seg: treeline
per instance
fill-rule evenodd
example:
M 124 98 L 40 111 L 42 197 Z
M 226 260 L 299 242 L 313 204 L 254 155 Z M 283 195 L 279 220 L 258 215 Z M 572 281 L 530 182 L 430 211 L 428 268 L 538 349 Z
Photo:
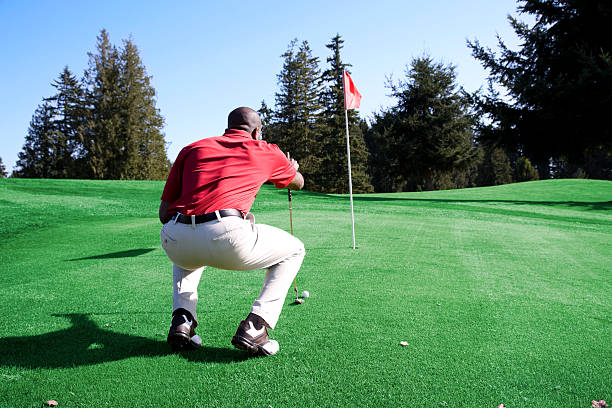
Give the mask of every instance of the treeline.
M 612 3 L 603 0 L 577 1 L 522 0 L 518 11 L 535 16 L 533 27 L 509 16 L 509 21 L 521 42 L 520 50 L 512 51 L 499 39 L 499 55 L 476 40 L 467 42 L 475 58 L 489 71 L 488 88 L 469 94 L 457 82 L 455 67 L 425 55 L 409 61 L 403 78 L 386 82 L 394 103 L 364 120 L 354 110 L 348 111 L 353 188 L 354 192 L 388 192 L 473 187 L 549 178 L 576 177 L 612 179 L 612 141 L 608 116 L 612 109 L 612 19 Z M 120 51 L 110 44 L 106 31 L 102 31 L 84 77 L 78 81 L 66 68 L 53 84 L 58 94 L 44 100 L 34 114 L 14 175 L 25 177 L 110 178 L 119 179 L 165 179 L 169 168 L 162 131 L 163 120 L 155 106 L 155 94 L 132 40 L 124 40 Z M 313 53 L 307 41 L 292 40 L 284 54 L 273 107 L 262 101 L 259 111 L 264 125 L 264 139 L 279 145 L 299 161 L 310 191 L 348 193 L 344 106 L 342 76 L 352 66 L 342 59 L 343 40 L 338 34 L 326 45 L 329 52 L 323 64 Z
M 307 40 L 299 44 L 297 40 L 293 40 L 283 55 L 283 67 L 278 76 L 279 89 L 275 97 L 275 109 L 269 109 L 264 100 L 259 110 L 264 128 L 264 139 L 277 144 L 300 162 L 300 170 L 307 181 L 306 186 L 307 190 L 337 193 L 348 191 L 348 174 L 345 141 L 345 119 L 342 78 L 344 70 L 351 66 L 341 60 L 341 52 L 343 41 L 337 34 L 326 47 L 330 50 L 326 68 L 322 70 L 319 64 L 319 58 L 313 56 Z M 369 155 L 362 130 L 366 125 L 354 111 L 348 111 L 348 117 L 351 140 L 352 179 L 355 192 L 372 192 L 373 188 L 368 168 Z
M 478 120 L 470 108 L 471 98 L 456 86 L 454 67 L 436 63 L 429 57 L 414 59 L 406 71 L 407 79 L 396 83 L 389 81 L 388 85 L 397 105 L 375 115 L 370 124 L 359 117 L 355 110 L 348 111 L 353 192 L 392 191 L 464 187 L 489 182 L 481 175 L 494 172 L 498 169 L 482 166 L 479 177 L 477 168 L 485 160 L 473 134 Z M 341 54 L 344 41 L 337 34 L 326 46 L 330 51 L 324 67 L 320 67 L 319 58 L 313 56 L 307 40 L 298 45 L 297 40 L 293 40 L 283 55 L 284 61 L 282 69 L 278 76 L 279 90 L 276 94 L 274 110 L 263 101 L 259 111 L 263 119 L 265 138 L 291 153 L 300 163 L 300 170 L 305 176 L 307 190 L 344 194 L 349 190 L 346 144 L 346 128 L 343 91 L 343 74 L 351 65 L 343 61 Z M 512 179 L 501 179 L 501 175 L 491 174 L 490 178 L 495 181 L 508 182 Z
M 606 112 L 612 111 L 612 38 L 608 32 L 612 19 L 610 2 L 601 1 L 586 2 L 531 0 L 518 7 L 520 12 L 534 15 L 537 21 L 532 28 L 509 16 L 509 21 L 523 44 L 519 51 L 510 51 L 500 38 L 500 56 L 476 42 L 467 42 L 474 55 L 490 73 L 488 90 L 469 94 L 457 84 L 455 67 L 438 62 L 426 55 L 412 60 L 406 68 L 405 77 L 397 81 L 387 80 L 387 86 L 396 104 L 374 114 L 367 123 L 349 110 L 353 188 L 356 192 L 384 192 L 442 189 L 493 185 L 544 178 L 581 177 L 612 179 L 612 141 Z M 292 41 L 283 56 L 284 63 L 278 78 L 279 87 L 273 109 L 263 102 L 259 112 L 264 119 L 266 139 L 278 144 L 298 159 L 310 190 L 337 193 L 348 193 L 342 74 L 350 65 L 341 59 L 343 39 L 337 34 L 327 46 L 330 53 L 323 68 L 318 58 L 312 55 L 308 42 Z M 496 89 L 505 89 L 508 94 L 502 96 Z
M 166 145 L 162 131 L 164 121 L 156 107 L 155 92 L 140 58 L 138 49 L 131 39 L 123 40 L 123 46 L 119 49 L 110 43 L 108 33 L 103 29 L 97 39 L 96 53 L 89 53 L 89 65 L 82 78 L 78 78 L 66 67 L 52 84 L 56 91 L 55 95 L 44 99 L 33 115 L 23 147 L 13 173 L 13 177 L 44 178 L 131 179 L 166 179 L 170 165 L 166 153 Z
M 526 157 L 535 165 L 541 178 L 558 177 L 585 177 L 612 179 L 612 147 L 611 126 L 608 116 L 612 108 L 612 34 L 612 2 L 605 0 L 574 1 L 522 0 L 518 11 L 535 16 L 535 23 L 532 27 L 510 16 L 509 21 L 522 45 L 517 51 L 510 50 L 499 38 L 499 55 L 475 41 L 468 43 L 473 55 L 490 72 L 488 92 L 475 94 L 475 106 L 479 120 L 477 128 L 478 140 L 489 145 L 501 147 L 518 171 L 525 164 L 516 157 Z M 506 93 L 503 97 L 495 87 Z

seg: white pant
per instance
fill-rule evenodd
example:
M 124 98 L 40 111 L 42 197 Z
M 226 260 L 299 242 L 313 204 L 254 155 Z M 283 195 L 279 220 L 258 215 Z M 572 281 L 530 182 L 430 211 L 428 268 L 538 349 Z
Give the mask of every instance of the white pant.
M 267 269 L 262 290 L 252 305 L 251 312 L 262 317 L 271 329 L 275 327 L 282 309 L 287 292 L 301 265 L 305 254 L 304 246 L 301 241 L 283 230 L 263 224 L 254 224 L 254 217 L 250 213 L 246 219 L 234 216 L 220 218 L 206 223 L 189 225 L 170 221 L 164 225 L 161 231 L 162 246 L 173 263 L 173 310 L 183 308 L 189 311 L 197 321 L 196 308 L 198 297 L 197 289 L 202 273 L 206 266 L 229 270 L 244 270 Z

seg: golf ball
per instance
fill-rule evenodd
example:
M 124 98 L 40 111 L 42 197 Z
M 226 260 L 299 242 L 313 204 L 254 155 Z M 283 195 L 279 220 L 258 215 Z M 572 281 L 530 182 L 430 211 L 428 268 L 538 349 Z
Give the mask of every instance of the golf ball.
M 305 298 L 309 298 L 310 295 L 308 291 L 304 290 L 301 294 L 301 297 Z

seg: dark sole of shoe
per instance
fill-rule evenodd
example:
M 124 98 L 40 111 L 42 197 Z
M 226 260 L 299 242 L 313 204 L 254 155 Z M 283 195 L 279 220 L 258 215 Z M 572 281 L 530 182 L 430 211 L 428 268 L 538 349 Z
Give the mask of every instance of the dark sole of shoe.
M 168 335 L 167 342 L 170 346 L 173 351 L 178 351 L 188 349 L 190 349 L 190 337 L 182 333 L 176 332 Z
M 246 338 L 241 336 L 233 336 L 231 343 L 236 348 L 248 351 L 254 355 L 263 356 L 267 356 L 271 355 L 256 343 L 252 342 Z

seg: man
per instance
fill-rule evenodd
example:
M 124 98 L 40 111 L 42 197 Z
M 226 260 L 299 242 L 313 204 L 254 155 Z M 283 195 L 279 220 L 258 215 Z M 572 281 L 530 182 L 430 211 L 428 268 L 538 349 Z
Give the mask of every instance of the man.
M 229 270 L 267 269 L 262 289 L 249 314 L 240 324 L 231 342 L 236 347 L 258 355 L 275 355 L 279 349 L 278 343 L 269 338 L 267 329 L 274 329 L 282 309 L 287 292 L 303 261 L 305 250 L 301 241 L 283 230 L 254 222 L 254 217 L 249 211 L 262 184 L 269 180 L 278 188 L 302 189 L 304 182 L 303 176 L 298 172 L 299 164 L 274 145 L 262 140 L 261 121 L 256 111 L 241 106 L 228 115 L 228 127 L 223 135 L 200 140 L 183 148 L 172 167 L 161 198 L 159 217 L 164 226 L 161 231 L 162 246 L 173 263 L 173 317 L 167 340 L 173 349 L 177 350 L 199 346 L 194 330 L 198 323 L 196 308 L 198 297 L 197 288 L 204 268 L 208 266 Z

